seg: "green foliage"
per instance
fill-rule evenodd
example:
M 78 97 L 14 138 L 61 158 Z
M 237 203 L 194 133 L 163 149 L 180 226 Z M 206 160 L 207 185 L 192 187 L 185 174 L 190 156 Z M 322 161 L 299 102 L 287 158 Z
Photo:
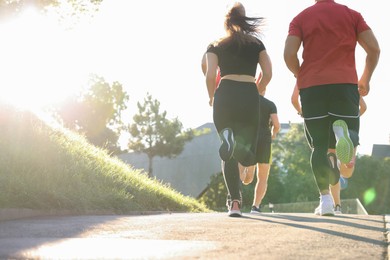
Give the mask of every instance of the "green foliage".
M 41 0 L 37 1 L 25 0 L 0 0 L 0 6 L 1 14 L 6 17 L 10 17 L 19 13 L 26 8 L 30 7 L 34 7 L 44 12 L 50 11 L 58 13 L 59 19 L 72 19 L 75 17 L 79 17 L 82 15 L 95 13 L 98 9 L 103 0 L 67 0 L 63 1 L 57 0 Z
M 121 118 L 122 112 L 127 108 L 126 103 L 129 98 L 119 82 L 115 82 L 111 85 L 104 80 L 104 78 L 93 75 L 91 75 L 89 87 L 77 95 L 70 97 L 67 101 L 55 108 L 58 115 L 66 127 L 85 135 L 88 140 L 93 144 L 108 150 L 113 153 L 120 153 L 118 141 L 123 125 Z
M 226 211 L 226 207 L 227 191 L 223 177 L 222 173 L 211 176 L 209 185 L 203 194 L 200 196 L 199 201 L 205 204 L 209 208 L 216 211 Z M 282 203 L 283 193 L 284 188 L 282 183 L 278 172 L 276 172 L 276 168 L 272 165 L 271 166 L 270 174 L 268 180 L 268 187 L 269 187 L 265 196 L 263 199 L 262 204 L 275 203 Z M 244 211 L 249 211 L 253 201 L 254 190 L 257 180 L 256 174 L 255 177 L 251 184 L 247 185 L 242 185 L 242 207 Z
M 369 214 L 390 214 L 390 158 L 380 159 L 367 156 L 363 156 L 358 158 L 357 158 L 355 170 L 353 175 L 349 180 L 347 189 L 341 191 L 342 198 L 359 198 L 363 205 L 365 207 Z
M 222 173 L 218 173 L 220 174 L 212 175 L 210 178 L 210 182 L 206 190 L 205 191 L 199 199 L 200 202 L 203 203 L 209 208 L 216 211 L 225 211 L 226 209 L 227 190 L 225 184 Z
M 0 208 L 18 208 L 70 210 L 74 212 L 85 212 L 89 210 L 96 210 L 120 213 L 159 211 L 205 212 L 209 211 L 205 206 L 194 199 L 183 195 L 154 179 L 148 178 L 144 172 L 132 168 L 118 159 L 109 155 L 107 151 L 93 146 L 82 136 L 68 130 L 61 128 L 54 129 L 29 112 L 18 111 L 13 108 L 0 105 L 0 145 L 3 149 L 0 149 Z
M 154 98 L 148 93 L 142 105 L 139 101 L 137 104 L 139 112 L 133 117 L 134 123 L 129 125 L 128 129 L 131 136 L 128 145 L 129 149 L 136 152 L 145 153 L 149 159 L 149 176 L 153 176 L 152 171 L 153 173 L 152 161 L 154 157 L 158 156 L 171 158 L 177 156 L 183 151 L 185 143 L 193 139 L 194 131 L 190 129 L 182 132 L 183 125 L 177 118 L 170 120 L 166 118 L 167 113 L 166 111 L 160 112 L 160 102 Z
M 318 191 L 310 164 L 311 150 L 307 142 L 304 132 L 303 124 L 291 124 L 288 132 L 275 141 L 273 152 L 274 164 L 278 166 L 278 171 L 280 175 L 280 179 L 284 187 L 281 200 L 285 203 L 292 202 L 297 202 L 314 201 L 318 199 Z
M 268 179 L 268 188 L 264 198 L 263 199 L 262 204 L 267 205 L 265 204 L 271 203 L 275 204 L 276 203 L 282 203 L 285 196 L 286 191 L 286 187 L 282 180 L 281 174 L 276 165 L 277 164 L 272 164 L 271 166 L 270 173 Z M 251 188 L 251 192 L 250 197 L 252 201 L 253 199 L 253 193 L 257 179 L 255 178 L 253 182 L 253 188 Z

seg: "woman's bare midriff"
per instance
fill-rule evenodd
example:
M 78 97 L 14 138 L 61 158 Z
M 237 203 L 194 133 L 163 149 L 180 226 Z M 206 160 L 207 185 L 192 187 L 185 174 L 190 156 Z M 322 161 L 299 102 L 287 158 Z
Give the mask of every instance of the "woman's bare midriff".
M 255 82 L 255 77 L 248 75 L 229 74 L 222 77 L 221 80 L 225 79 L 237 81 L 244 82 Z

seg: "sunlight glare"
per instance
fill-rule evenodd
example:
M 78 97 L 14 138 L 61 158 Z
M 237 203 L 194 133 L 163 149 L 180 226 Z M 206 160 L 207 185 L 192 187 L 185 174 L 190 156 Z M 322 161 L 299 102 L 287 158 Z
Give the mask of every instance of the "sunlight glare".
M 51 20 L 33 8 L 30 8 L 25 10 L 17 17 L 4 23 L 0 24 L 0 32 L 2 36 L 2 47 L 0 51 L 1 62 L 0 67 L 2 74 L 0 81 L 1 101 L 5 102 L 24 109 L 36 110 L 48 105 L 61 101 L 65 97 L 76 91 L 80 86 L 83 79 L 82 73 L 77 67 L 78 62 L 74 59 L 78 54 L 74 49 L 71 34 L 61 29 L 55 20 Z
M 376 197 L 376 192 L 374 188 L 369 188 L 371 189 L 366 190 L 364 193 L 363 197 L 364 205 L 368 205 L 374 201 Z

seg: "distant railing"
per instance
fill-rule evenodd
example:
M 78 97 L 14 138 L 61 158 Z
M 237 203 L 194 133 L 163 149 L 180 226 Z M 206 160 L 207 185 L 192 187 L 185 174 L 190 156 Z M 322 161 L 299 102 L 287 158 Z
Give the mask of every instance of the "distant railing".
M 264 212 L 287 213 L 313 213 L 315 208 L 318 206 L 319 202 L 317 201 L 312 201 L 310 202 L 303 202 L 289 203 L 275 204 L 271 203 L 263 207 Z M 361 203 L 359 199 L 347 199 L 341 200 L 342 208 L 342 214 L 349 214 L 368 215 L 367 211 Z

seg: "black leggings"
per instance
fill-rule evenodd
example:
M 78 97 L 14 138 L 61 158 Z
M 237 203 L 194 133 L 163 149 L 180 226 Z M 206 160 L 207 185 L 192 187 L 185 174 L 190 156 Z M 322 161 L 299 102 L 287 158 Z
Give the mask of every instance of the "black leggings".
M 225 162 L 222 170 L 228 191 L 232 200 L 241 199 L 241 184 L 239 176 L 238 162 L 245 166 L 250 166 L 256 164 L 256 152 L 257 134 L 259 115 L 259 94 L 255 83 L 247 82 L 241 82 L 230 80 L 222 80 L 215 94 L 213 108 L 213 121 L 219 134 L 225 128 L 232 128 L 236 146 L 233 156 L 230 160 Z
M 359 115 L 359 96 L 356 85 L 348 84 L 338 84 L 336 85 L 317 86 L 306 89 L 300 91 L 301 102 L 305 120 L 305 129 L 308 142 L 312 149 L 312 153 L 310 161 L 312 170 L 319 190 L 320 191 L 329 189 L 329 184 L 334 185 L 339 181 L 339 174 L 334 172 L 328 162 L 327 153 L 329 147 L 334 148 L 334 135 L 332 127 L 333 122 L 338 119 L 342 119 L 347 123 L 351 139 L 355 147 L 359 144 L 359 126 L 360 122 Z

